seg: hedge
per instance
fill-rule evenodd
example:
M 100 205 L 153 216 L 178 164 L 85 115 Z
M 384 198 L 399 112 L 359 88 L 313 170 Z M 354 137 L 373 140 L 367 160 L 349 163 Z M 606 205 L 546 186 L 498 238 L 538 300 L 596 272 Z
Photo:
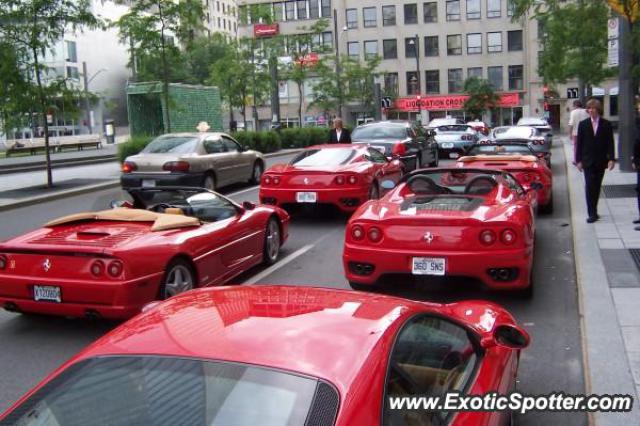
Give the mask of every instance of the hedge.
M 127 157 L 137 154 L 145 148 L 154 137 L 155 136 L 134 136 L 127 141 L 117 146 L 118 154 L 118 159 L 122 164 Z

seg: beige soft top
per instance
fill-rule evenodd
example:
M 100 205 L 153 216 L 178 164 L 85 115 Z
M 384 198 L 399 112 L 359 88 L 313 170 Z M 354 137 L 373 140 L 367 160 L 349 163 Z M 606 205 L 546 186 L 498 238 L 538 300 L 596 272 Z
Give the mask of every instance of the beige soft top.
M 196 218 L 183 215 L 159 213 L 149 211 L 141 209 L 121 208 L 112 209 L 96 212 L 88 212 L 73 214 L 50 221 L 43 226 L 49 227 L 72 222 L 90 220 L 121 221 L 144 222 L 154 222 L 150 231 L 159 231 L 183 227 L 196 226 L 200 225 L 200 221 Z
M 536 157 L 532 155 L 477 155 L 475 156 L 465 156 L 458 159 L 458 161 L 462 162 L 485 161 L 515 161 L 534 162 L 538 161 Z

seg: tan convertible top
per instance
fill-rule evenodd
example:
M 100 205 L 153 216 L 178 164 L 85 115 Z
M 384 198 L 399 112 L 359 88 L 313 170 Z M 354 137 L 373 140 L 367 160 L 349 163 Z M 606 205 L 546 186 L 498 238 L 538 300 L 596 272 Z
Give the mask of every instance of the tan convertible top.
M 533 162 L 538 161 L 536 157 L 532 155 L 477 155 L 475 156 L 465 156 L 458 159 L 458 161 L 462 162 L 485 161 L 516 161 Z
M 201 223 L 197 218 L 176 214 L 166 214 L 153 212 L 141 209 L 121 208 L 112 209 L 96 212 L 77 213 L 53 220 L 45 224 L 45 228 L 78 221 L 93 220 L 118 221 L 147 222 L 154 222 L 150 231 L 159 231 L 177 228 L 193 226 L 197 226 Z

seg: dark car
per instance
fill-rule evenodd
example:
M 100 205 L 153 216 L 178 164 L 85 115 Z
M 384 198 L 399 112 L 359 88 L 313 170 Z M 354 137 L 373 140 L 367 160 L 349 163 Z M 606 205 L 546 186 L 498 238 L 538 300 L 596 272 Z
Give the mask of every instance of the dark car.
M 420 126 L 406 121 L 385 121 L 365 124 L 355 128 L 351 135 L 353 143 L 366 143 L 384 153 L 388 159 L 399 158 L 403 163 L 405 171 L 417 169 L 426 166 L 437 167 L 439 159 L 437 145 L 432 132 L 424 129 Z

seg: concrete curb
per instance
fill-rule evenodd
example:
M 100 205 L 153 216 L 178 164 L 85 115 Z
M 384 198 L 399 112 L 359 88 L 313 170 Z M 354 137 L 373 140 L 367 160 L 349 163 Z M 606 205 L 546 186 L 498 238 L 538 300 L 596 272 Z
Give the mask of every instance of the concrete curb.
M 108 156 L 100 156 L 81 158 L 77 158 L 58 160 L 52 161 L 52 169 L 86 165 L 117 161 L 117 156 L 113 155 Z M 0 175 L 12 174 L 35 171 L 40 171 L 44 169 L 47 163 L 43 162 L 31 162 L 29 163 L 24 163 L 12 165 L 0 166 Z
M 595 227 L 585 222 L 587 215 L 582 182 L 582 174 L 566 162 L 573 234 L 573 241 L 582 335 L 586 390 L 587 394 L 609 395 L 622 394 L 633 395 L 636 400 L 634 410 L 629 413 L 606 413 L 602 412 L 590 413 L 590 424 L 601 426 L 611 426 L 640 424 L 640 411 L 637 406 L 637 399 L 634 379 L 630 367 L 620 325 L 610 289 L 606 272 L 604 268 Z M 564 155 L 568 159 L 573 158 L 573 146 L 563 138 Z

